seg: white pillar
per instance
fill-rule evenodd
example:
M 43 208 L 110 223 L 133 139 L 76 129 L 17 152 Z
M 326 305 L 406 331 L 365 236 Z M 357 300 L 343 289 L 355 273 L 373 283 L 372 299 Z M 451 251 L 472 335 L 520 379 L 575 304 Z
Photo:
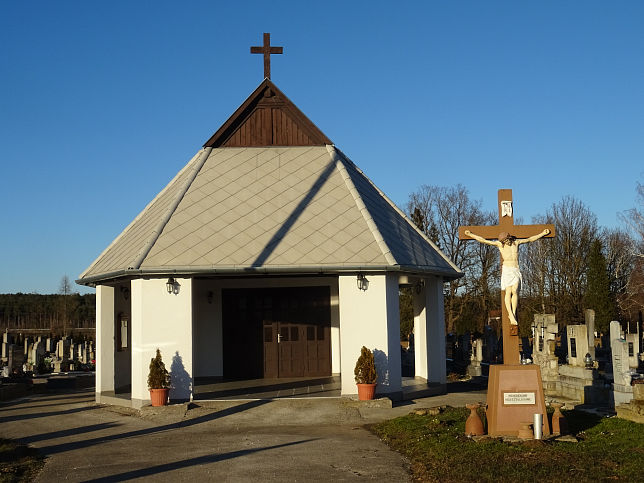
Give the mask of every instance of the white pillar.
M 96 360 L 96 375 L 95 390 L 97 394 L 97 401 L 99 401 L 98 395 L 108 391 L 114 391 L 114 353 L 115 349 L 114 345 L 115 341 L 114 334 L 115 323 L 114 316 L 114 288 L 106 285 L 98 285 L 96 288 L 96 348 L 95 352 Z
M 446 359 L 444 321 L 443 283 L 441 277 L 430 277 L 425 280 L 425 285 L 419 294 L 414 294 L 414 309 L 415 375 L 426 379 L 428 383 L 446 384 Z
M 170 295 L 167 291 L 166 286 L 167 279 L 132 280 L 131 298 L 132 308 L 132 407 L 140 407 L 150 401 L 147 383 L 150 360 L 156 355 L 156 348 L 160 349 L 166 368 L 172 375 L 170 399 L 178 401 L 191 399 L 193 386 L 192 321 L 192 279 L 176 278 L 178 290 Z
M 331 352 L 332 374 L 341 374 L 341 348 L 340 325 L 339 300 L 338 287 L 337 282 L 330 285 L 330 297 L 331 319 Z
M 378 376 L 377 394 L 397 399 L 401 398 L 401 377 L 400 332 L 398 278 L 396 274 L 378 275 L 366 274 L 369 284 L 367 291 L 358 290 L 357 286 L 356 275 L 344 275 L 339 277 L 340 328 L 342 396 L 358 394 L 354 378 L 354 370 L 362 345 L 374 351 Z

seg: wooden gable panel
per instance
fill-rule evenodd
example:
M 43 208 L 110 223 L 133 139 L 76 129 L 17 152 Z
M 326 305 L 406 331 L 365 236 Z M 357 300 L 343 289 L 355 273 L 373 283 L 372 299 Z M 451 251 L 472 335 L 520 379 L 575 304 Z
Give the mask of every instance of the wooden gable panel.
M 203 146 L 208 147 L 256 147 L 279 146 L 319 146 L 333 143 L 269 80 L 265 79 L 256 90 Z

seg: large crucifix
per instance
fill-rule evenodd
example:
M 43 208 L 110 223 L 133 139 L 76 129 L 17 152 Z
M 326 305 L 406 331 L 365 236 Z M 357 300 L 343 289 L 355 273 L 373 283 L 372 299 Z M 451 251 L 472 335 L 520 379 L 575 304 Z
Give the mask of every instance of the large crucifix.
M 264 78 L 270 79 L 270 54 L 283 54 L 283 47 L 275 47 L 270 45 L 270 33 L 263 33 L 263 46 L 253 46 L 249 49 L 251 54 L 263 54 L 264 62 Z
M 516 314 L 518 299 L 518 290 L 521 280 L 521 276 L 518 266 L 518 245 L 536 240 L 543 237 L 555 237 L 554 225 L 549 224 L 537 225 L 514 225 L 512 193 L 512 189 L 499 189 L 498 194 L 498 201 L 499 223 L 493 226 L 459 226 L 459 238 L 464 240 L 473 239 L 499 248 L 502 268 L 502 291 L 501 296 L 502 316 L 503 350 L 504 365 L 516 365 L 520 364 L 518 329 Z

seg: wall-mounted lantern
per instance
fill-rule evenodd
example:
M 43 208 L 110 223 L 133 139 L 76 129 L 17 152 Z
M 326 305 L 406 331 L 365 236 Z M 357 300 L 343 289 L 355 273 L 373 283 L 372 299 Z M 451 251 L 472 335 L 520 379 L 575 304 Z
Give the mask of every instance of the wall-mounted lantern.
M 176 282 L 174 278 L 172 277 L 170 277 L 167 282 L 166 285 L 167 290 L 168 294 L 172 294 L 175 293 L 175 288 Z
M 368 289 L 369 283 L 368 279 L 364 276 L 365 275 L 361 273 L 357 275 L 357 288 L 360 290 L 365 291 Z
M 208 304 L 212 304 L 214 295 L 212 291 L 209 291 L 207 295 L 207 298 Z

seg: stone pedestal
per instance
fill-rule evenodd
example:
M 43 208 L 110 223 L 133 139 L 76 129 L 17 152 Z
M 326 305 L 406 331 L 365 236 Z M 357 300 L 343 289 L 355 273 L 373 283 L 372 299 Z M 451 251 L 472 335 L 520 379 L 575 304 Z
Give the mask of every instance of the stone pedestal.
M 573 400 L 579 401 L 583 404 L 604 403 L 608 398 L 608 392 L 605 386 L 605 382 L 598 377 L 595 369 L 588 369 L 583 367 L 568 365 L 561 365 L 559 368 L 559 375 L 560 395 Z
M 542 434 L 546 436 L 550 435 L 550 427 L 548 421 L 540 372 L 540 368 L 535 365 L 498 365 L 490 367 L 487 403 L 488 434 L 492 436 L 518 436 L 521 423 L 533 421 L 535 414 L 542 414 L 543 418 Z

